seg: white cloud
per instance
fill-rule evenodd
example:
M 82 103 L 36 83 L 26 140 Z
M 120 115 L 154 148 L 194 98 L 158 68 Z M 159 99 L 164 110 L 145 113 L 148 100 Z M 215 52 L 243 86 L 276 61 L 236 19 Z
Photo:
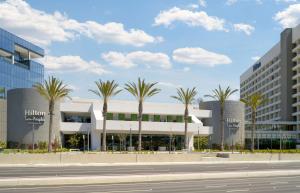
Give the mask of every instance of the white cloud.
M 152 66 L 158 66 L 164 69 L 170 69 L 172 65 L 170 61 L 169 56 L 163 53 L 156 53 L 144 51 L 138 51 L 127 53 L 116 52 L 110 51 L 112 52 L 104 53 L 102 54 L 102 58 L 107 62 L 114 66 L 125 68 L 131 68 L 140 65 L 145 65 L 150 68 Z
M 52 56 L 47 56 L 39 60 L 43 65 L 44 63 L 45 68 L 51 72 L 63 72 L 86 72 L 101 75 L 105 73 L 109 73 L 106 71 L 102 65 L 94 61 L 87 61 L 83 60 L 80 56 L 76 56 L 68 55 L 66 56 L 62 56 L 58 57 Z
M 167 27 L 171 25 L 172 23 L 177 21 L 182 22 L 190 26 L 201 27 L 209 31 L 217 30 L 218 31 L 227 31 L 224 26 L 225 22 L 225 20 L 214 16 L 209 16 L 206 12 L 202 11 L 194 11 L 181 9 L 177 7 L 172 8 L 168 10 L 162 11 L 155 17 L 155 20 L 154 25 L 159 26 L 159 25 L 163 25 Z
M 193 9 L 198 9 L 199 7 L 199 5 L 197 4 L 190 4 L 189 3 L 188 8 Z
M 292 4 L 294 5 L 289 5 L 289 7 L 282 11 L 276 13 L 275 17 L 274 15 L 274 20 L 278 22 L 284 28 L 294 27 L 300 23 L 300 4 Z
M 259 56 L 254 56 L 250 58 L 254 61 L 260 60 L 258 59 L 262 58 Z
M 131 45 L 139 47 L 143 46 L 147 43 L 152 43 L 164 41 L 162 37 L 154 37 L 148 34 L 141 30 L 135 29 L 131 29 L 128 31 L 125 30 L 123 24 L 119 23 L 111 22 L 103 25 L 93 21 L 87 21 L 87 22 L 83 24 L 86 29 L 85 33 L 86 33 L 88 37 L 90 37 L 96 40 L 100 43 L 114 43 L 124 45 Z
M 226 3 L 226 5 L 230 5 L 229 6 L 234 4 L 237 3 L 238 0 L 227 0 Z
M 204 0 L 199 0 L 199 5 L 203 7 L 206 7 L 207 5 L 206 1 Z
M 53 42 L 64 42 L 72 40 L 77 36 L 84 35 L 94 39 L 101 43 L 113 43 L 125 45 L 140 46 L 150 43 L 161 41 L 162 37 L 154 37 L 138 29 L 133 29 L 125 30 L 123 24 L 111 22 L 110 23 L 102 24 L 92 21 L 88 21 L 82 23 L 70 18 L 64 14 L 57 11 L 53 13 L 48 13 L 32 8 L 26 1 L 20 0 L 9 0 L 0 2 L 0 23 L 1 27 L 19 35 L 24 38 L 37 44 L 44 46 L 50 45 Z
M 294 3 L 298 1 L 296 0 L 274 0 L 277 2 L 282 3 L 280 2 L 285 3 Z
M 73 90 L 73 91 L 77 90 L 77 91 L 81 89 L 77 86 L 72 84 L 68 84 L 68 88 Z
M 184 66 L 183 71 L 186 72 L 190 71 L 190 68 L 189 67 L 185 67 Z
M 164 87 L 177 88 L 183 87 L 181 86 L 183 85 L 179 85 L 168 82 L 158 82 L 158 85 L 160 85 Z
M 237 31 L 243 32 L 247 35 L 251 35 L 251 34 L 255 29 L 254 27 L 248 24 L 242 23 L 238 23 L 233 25 L 234 26 L 234 30 Z
M 225 4 L 229 6 L 236 4 L 238 2 L 253 2 L 254 0 L 241 0 L 243 1 L 239 0 L 227 0 Z M 263 0 L 255 0 L 256 3 L 256 4 L 261 5 L 263 4 Z M 272 0 L 267 0 L 270 1 Z
M 232 63 L 231 59 L 228 56 L 208 51 L 202 48 L 198 47 L 191 48 L 187 47 L 185 48 L 180 48 L 173 51 L 173 60 L 177 62 L 188 64 L 195 64 L 203 66 L 213 67 L 217 65 L 224 64 L 228 64 Z

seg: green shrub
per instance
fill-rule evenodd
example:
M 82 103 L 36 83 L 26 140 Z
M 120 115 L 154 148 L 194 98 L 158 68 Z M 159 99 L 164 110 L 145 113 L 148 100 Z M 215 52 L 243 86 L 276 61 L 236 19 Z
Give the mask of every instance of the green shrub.
M 0 148 L 4 149 L 5 147 L 6 149 L 7 144 L 4 142 L 0 141 Z
M 38 149 L 43 150 L 43 149 L 47 149 L 48 143 L 45 141 L 39 141 L 38 144 Z
M 78 148 L 78 146 L 80 142 L 81 135 L 77 133 L 73 135 L 72 135 L 68 141 L 67 141 L 70 147 L 73 148 Z

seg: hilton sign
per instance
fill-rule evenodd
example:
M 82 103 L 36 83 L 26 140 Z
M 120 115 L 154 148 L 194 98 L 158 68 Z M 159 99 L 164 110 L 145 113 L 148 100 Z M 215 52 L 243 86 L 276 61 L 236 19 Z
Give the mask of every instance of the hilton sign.
M 45 120 L 46 113 L 45 112 L 41 112 L 36 110 L 25 110 L 25 120 L 31 122 L 44 122 Z
M 228 128 L 233 129 L 239 129 L 240 125 L 240 121 L 232 118 L 227 118 L 226 120 L 227 126 Z

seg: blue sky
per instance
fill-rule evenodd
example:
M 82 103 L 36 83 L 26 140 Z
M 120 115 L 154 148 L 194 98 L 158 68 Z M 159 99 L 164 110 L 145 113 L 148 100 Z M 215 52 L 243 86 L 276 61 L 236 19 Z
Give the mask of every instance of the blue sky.
M 209 93 L 220 84 L 225 87 L 239 88 L 239 76 L 255 62 L 255 58 L 261 56 L 279 40 L 280 32 L 286 27 L 293 27 L 300 22 L 300 5 L 297 0 L 169 0 L 75 0 L 31 0 L 27 1 L 15 0 L 0 1 L 0 23 L 1 27 L 41 46 L 46 50 L 46 56 L 42 61 L 46 67 L 46 76 L 54 75 L 63 80 L 73 88 L 72 97 L 96 98 L 88 90 L 94 87 L 94 81 L 99 79 L 108 80 L 116 80 L 121 86 L 128 81 L 137 81 L 138 76 L 149 81 L 158 82 L 163 92 L 149 100 L 161 102 L 175 102 L 169 97 L 176 93 L 176 87 L 197 87 L 200 97 Z M 124 90 L 116 99 L 133 99 Z M 232 98 L 238 99 L 238 94 Z

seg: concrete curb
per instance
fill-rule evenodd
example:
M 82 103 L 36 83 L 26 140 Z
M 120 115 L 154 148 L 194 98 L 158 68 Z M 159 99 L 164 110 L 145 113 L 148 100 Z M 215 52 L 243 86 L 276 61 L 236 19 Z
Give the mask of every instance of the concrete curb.
M 300 163 L 300 160 L 287 160 L 267 161 L 229 161 L 223 160 L 225 161 L 211 161 L 191 162 L 143 162 L 135 163 L 137 162 L 127 163 L 79 163 L 59 164 L 1 164 L 0 162 L 0 167 L 62 167 L 67 166 L 65 167 L 72 166 L 84 167 L 93 166 L 135 166 L 142 165 L 140 166 L 147 165 L 210 165 L 217 164 L 215 165 L 222 164 L 259 164 L 263 163 L 270 164 L 278 164 L 283 163 L 281 164 L 288 163 Z
M 188 180 L 214 179 L 231 178 L 253 177 L 284 176 L 295 176 L 300 175 L 300 170 L 274 170 L 272 171 L 260 171 L 236 172 L 200 173 L 196 173 L 164 174 L 142 175 L 111 176 L 93 176 L 59 177 L 33 178 L 18 178 L 0 179 L 0 187 L 23 186 L 29 186 L 64 185 L 69 185 L 74 184 L 78 185 L 83 184 L 105 184 L 126 183 L 149 182 L 167 181 Z

